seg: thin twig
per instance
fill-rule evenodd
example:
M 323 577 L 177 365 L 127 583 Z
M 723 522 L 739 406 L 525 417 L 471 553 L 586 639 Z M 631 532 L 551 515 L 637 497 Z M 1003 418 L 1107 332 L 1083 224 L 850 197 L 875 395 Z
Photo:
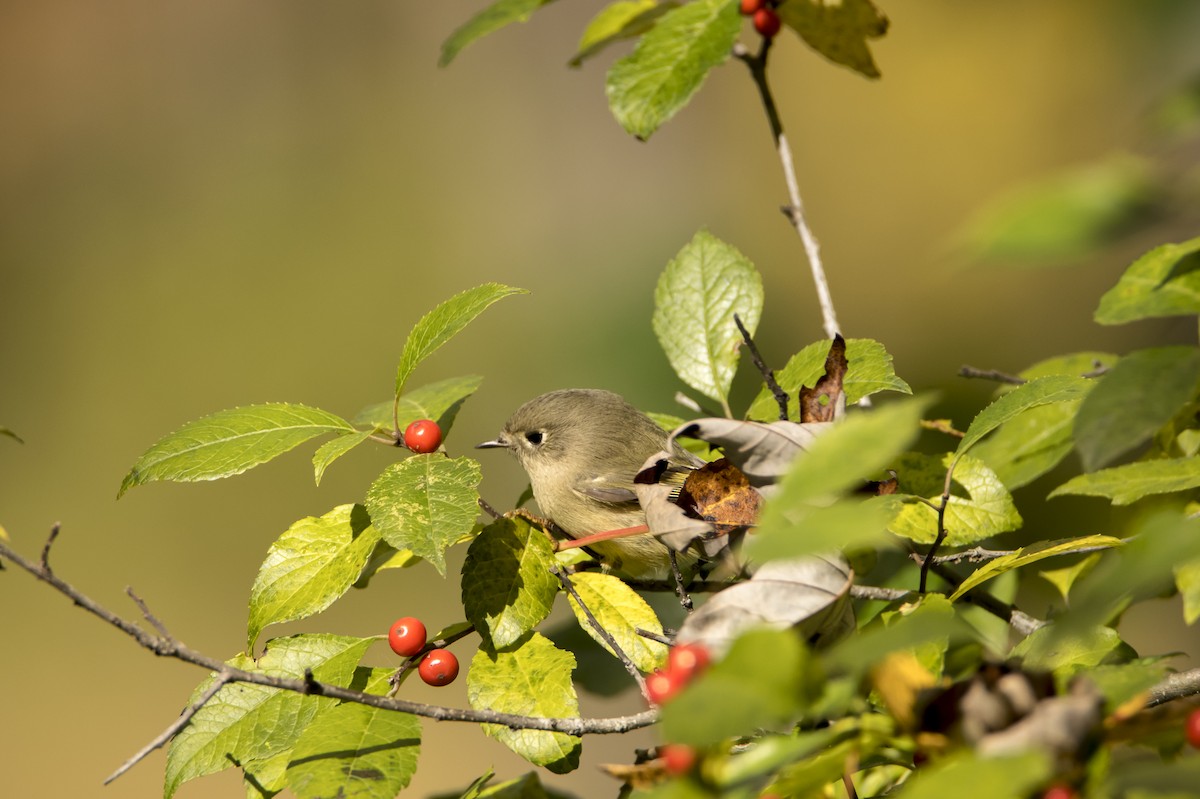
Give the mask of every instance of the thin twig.
M 788 395 L 781 387 L 777 381 L 774 373 L 767 365 L 761 355 L 751 335 L 742 322 L 739 316 L 735 312 L 734 320 L 742 336 L 753 363 L 759 371 L 779 406 L 779 421 L 788 421 L 788 407 L 789 399 Z
M 963 365 L 958 372 L 959 376 L 967 378 L 991 380 L 991 381 L 1015 385 L 1021 385 L 1028 381 L 1023 378 L 1010 374 L 995 370 L 983 370 L 967 365 Z
M 692 600 L 684 586 L 683 579 L 678 563 L 677 553 L 674 549 L 668 548 L 669 561 L 673 578 L 676 585 L 676 594 L 682 606 L 687 613 L 691 613 L 694 608 Z
M 733 54 L 747 65 L 761 98 L 781 164 L 790 202 L 782 210 L 800 236 L 810 267 L 822 314 L 826 337 L 832 339 L 840 330 L 826 276 L 821 259 L 819 245 L 806 220 L 791 152 L 766 75 L 767 60 L 772 40 L 766 37 L 758 54 L 753 56 L 741 43 L 734 46 Z
M 485 500 L 480 496 L 477 501 L 480 508 L 486 513 L 491 516 L 493 520 L 501 518 L 502 514 L 497 511 Z
M 650 631 L 636 626 L 634 630 L 637 635 L 662 644 L 670 646 L 674 643 L 671 638 L 664 634 Z
M 151 753 L 164 745 L 187 725 L 199 710 L 203 708 L 216 694 L 220 690 L 232 680 L 227 672 L 223 671 L 215 675 L 214 681 L 194 703 L 184 710 L 176 720 L 145 746 L 126 761 L 104 780 L 103 784 L 108 785 L 126 772 Z
M 142 612 L 144 618 L 165 638 L 170 639 L 172 637 L 160 620 L 151 612 L 145 602 L 133 591 L 132 587 L 127 586 L 126 591 L 127 594 Z
M 584 613 L 590 625 L 604 641 L 621 662 L 624 667 L 634 680 L 643 696 L 649 701 L 649 696 L 644 679 L 638 669 L 609 632 L 602 626 L 578 593 L 565 570 L 555 565 L 550 571 L 559 579 L 563 586 Z
M 53 573 L 49 564 L 49 554 L 54 543 L 60 532 L 61 526 L 61 522 L 56 522 L 52 527 L 51 531 L 43 547 L 40 560 L 40 567 L 47 576 Z
M 924 594 L 926 590 L 928 573 L 938 549 L 944 541 L 947 533 L 945 526 L 945 512 L 949 503 L 952 477 L 954 469 L 958 462 L 956 458 L 948 468 L 946 473 L 942 495 L 936 507 L 937 515 L 937 535 L 929 550 L 925 555 L 921 564 L 919 584 L 919 593 Z
M 428 641 L 420 651 L 406 659 L 396 671 L 389 678 L 390 689 L 387 695 L 391 697 L 395 695 L 403 681 L 404 676 L 410 671 L 418 666 L 424 655 L 435 649 L 444 649 L 462 638 L 475 632 L 476 628 L 473 624 L 445 638 Z

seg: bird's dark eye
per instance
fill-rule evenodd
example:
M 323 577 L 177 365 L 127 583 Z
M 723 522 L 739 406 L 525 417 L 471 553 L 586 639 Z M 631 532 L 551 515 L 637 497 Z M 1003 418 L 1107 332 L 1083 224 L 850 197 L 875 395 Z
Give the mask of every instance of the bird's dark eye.
M 525 438 L 532 444 L 536 446 L 541 444 L 543 440 L 543 433 L 539 431 L 531 431 L 526 433 L 525 434 Z

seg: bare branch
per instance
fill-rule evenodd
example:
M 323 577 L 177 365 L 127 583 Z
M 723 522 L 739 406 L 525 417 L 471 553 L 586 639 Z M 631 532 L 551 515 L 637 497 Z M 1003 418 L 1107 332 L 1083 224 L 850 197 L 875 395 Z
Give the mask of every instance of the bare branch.
M 983 370 L 967 365 L 963 365 L 959 370 L 958 375 L 966 378 L 990 380 L 996 382 L 1015 385 L 1021 385 L 1028 381 L 1020 377 L 995 370 Z
M 40 560 L 40 565 L 42 570 L 46 575 L 50 575 L 52 571 L 49 565 L 49 557 L 50 551 L 54 543 L 60 532 L 61 526 L 61 522 L 56 522 L 52 527 L 51 531 L 43 547 Z
M 787 421 L 789 397 L 776 380 L 774 372 L 768 367 L 761 355 L 751 335 L 742 322 L 738 315 L 734 313 L 734 320 L 742 336 L 753 363 L 759 371 L 779 406 L 779 421 Z
M 151 612 L 145 602 L 133 591 L 132 587 L 127 586 L 126 591 L 127 595 L 132 599 L 142 612 L 145 619 L 165 638 L 171 639 L 172 637 L 160 620 Z
M 1149 708 L 1182 698 L 1200 694 L 1200 668 L 1195 668 L 1188 671 L 1172 674 L 1150 689 L 1150 697 L 1147 703 Z

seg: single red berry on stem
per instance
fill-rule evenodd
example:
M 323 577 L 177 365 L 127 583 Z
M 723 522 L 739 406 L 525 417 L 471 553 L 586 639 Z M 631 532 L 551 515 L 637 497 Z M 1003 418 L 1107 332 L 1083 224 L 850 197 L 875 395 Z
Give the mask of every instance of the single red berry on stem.
M 421 454 L 433 452 L 440 446 L 442 439 L 442 432 L 435 421 L 427 419 L 421 419 L 413 422 L 407 426 L 404 435 L 405 446 L 412 451 Z
M 388 640 L 389 644 L 395 653 L 403 657 L 410 657 L 417 654 L 425 647 L 427 640 L 427 631 L 425 625 L 419 620 L 413 617 L 402 617 L 393 623 L 389 631 Z
M 1047 789 L 1042 795 L 1042 799 L 1079 799 L 1078 794 L 1071 786 L 1060 784 L 1056 784 Z
M 691 770 L 697 760 L 695 750 L 690 746 L 683 744 L 666 744 L 659 747 L 658 752 L 663 761 L 664 768 L 670 775 L 681 775 Z
M 759 10 L 765 7 L 766 3 L 765 0 L 741 0 L 740 5 L 740 13 L 745 16 L 752 16 Z
M 753 13 L 753 24 L 755 28 L 764 38 L 771 39 L 777 35 L 781 28 L 781 21 L 777 13 L 771 8 L 763 7 Z
M 1185 723 L 1185 736 L 1189 744 L 1196 749 L 1200 749 L 1200 709 L 1196 709 L 1191 712 Z
M 682 644 L 672 647 L 668 655 L 668 662 L 667 671 L 681 687 L 702 671 L 710 663 L 710 656 L 707 650 L 702 644 Z
M 671 673 L 663 671 L 655 671 L 646 678 L 646 689 L 650 701 L 656 705 L 661 705 L 675 695 L 681 686 Z
M 447 650 L 441 649 L 434 649 L 427 653 L 422 659 L 418 667 L 418 672 L 422 680 L 430 686 L 446 686 L 455 680 L 459 672 L 459 664 L 455 655 Z

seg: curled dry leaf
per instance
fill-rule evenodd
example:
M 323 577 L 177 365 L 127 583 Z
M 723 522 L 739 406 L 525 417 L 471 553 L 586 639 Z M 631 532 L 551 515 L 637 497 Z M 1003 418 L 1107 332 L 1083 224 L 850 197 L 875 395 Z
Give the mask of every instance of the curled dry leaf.
M 779 629 L 794 628 L 815 647 L 834 640 L 855 628 L 854 612 L 848 597 L 854 575 L 847 561 L 839 555 L 773 561 L 764 565 L 748 580 L 722 590 L 687 618 L 676 636 L 677 643 L 700 643 L 716 656 L 724 654 L 735 638 L 748 629 L 766 627 Z
M 725 457 L 689 473 L 682 487 L 677 502 L 689 515 L 713 523 L 717 534 L 722 535 L 754 525 L 757 521 L 762 502 L 762 495 L 752 487 L 745 475 Z
M 802 385 L 798 393 L 798 403 L 801 423 L 831 422 L 844 415 L 846 402 L 843 387 L 844 379 L 848 369 L 848 362 L 846 358 L 846 342 L 841 335 L 837 334 L 832 343 L 825 362 L 825 372 L 812 389 Z
M 671 440 L 681 436 L 701 439 L 722 448 L 727 459 L 745 475 L 751 485 L 760 488 L 774 484 L 786 473 L 799 453 L 807 449 L 815 438 L 829 428 L 830 422 L 797 423 L 788 421 L 765 423 L 718 418 L 697 419 L 680 427 L 671 433 Z
M 645 514 L 648 528 L 664 543 L 679 552 L 686 549 L 695 541 L 699 541 L 707 557 L 713 557 L 727 545 L 726 539 L 718 540 L 715 526 L 709 522 L 689 516 L 675 500 L 679 487 L 658 481 L 668 466 L 668 453 L 662 452 L 649 458 L 634 480 L 634 488 L 639 502 Z

